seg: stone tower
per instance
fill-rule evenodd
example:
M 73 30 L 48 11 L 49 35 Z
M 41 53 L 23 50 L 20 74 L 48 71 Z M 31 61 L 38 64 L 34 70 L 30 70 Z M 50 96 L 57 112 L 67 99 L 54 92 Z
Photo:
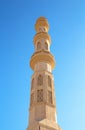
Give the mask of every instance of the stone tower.
M 41 18 L 37 19 L 35 26 L 36 31 L 36 35 L 34 37 L 34 41 L 35 51 L 31 58 L 30 63 L 31 68 L 33 69 L 34 73 L 32 76 L 31 85 L 30 100 L 29 117 L 29 125 L 27 129 L 28 130 L 61 130 L 61 129 L 57 123 L 56 114 L 55 94 L 54 89 L 54 79 L 52 73 L 52 71 L 55 65 L 55 61 L 53 56 L 50 51 L 51 39 L 48 33 L 49 27 L 49 25 L 47 19 L 43 17 L 39 17 Z

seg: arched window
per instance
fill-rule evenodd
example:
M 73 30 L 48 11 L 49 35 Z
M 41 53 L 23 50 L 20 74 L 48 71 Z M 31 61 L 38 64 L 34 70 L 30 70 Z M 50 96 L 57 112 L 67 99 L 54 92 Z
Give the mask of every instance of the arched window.
M 31 85 L 31 89 L 35 88 L 34 87 L 34 79 L 33 77 Z
M 47 29 L 43 28 L 44 32 L 46 32 L 46 30 Z
M 43 83 L 43 79 L 42 75 L 39 75 L 38 78 L 38 82 L 37 80 L 38 85 L 42 85 Z
M 45 49 L 48 50 L 48 44 L 49 43 L 45 42 Z
M 40 26 L 39 31 L 40 32 L 42 32 L 42 28 Z
M 41 43 L 39 41 L 37 44 L 37 50 L 41 49 Z
M 52 87 L 52 83 L 51 78 L 52 77 L 48 76 L 48 86 L 51 87 Z

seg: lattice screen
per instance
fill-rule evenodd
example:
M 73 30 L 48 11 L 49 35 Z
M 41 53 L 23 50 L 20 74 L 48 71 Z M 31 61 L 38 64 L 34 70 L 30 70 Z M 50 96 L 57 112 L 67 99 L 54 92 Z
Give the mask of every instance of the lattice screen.
M 38 76 L 38 82 L 37 80 L 38 84 L 39 85 L 43 85 L 43 76 L 41 75 Z
M 42 102 L 43 100 L 43 90 L 41 89 L 42 90 L 37 90 L 37 102 Z

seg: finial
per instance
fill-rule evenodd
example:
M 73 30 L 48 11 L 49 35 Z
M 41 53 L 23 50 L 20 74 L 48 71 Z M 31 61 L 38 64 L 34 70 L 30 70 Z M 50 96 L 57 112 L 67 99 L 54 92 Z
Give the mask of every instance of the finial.
M 36 22 L 35 27 L 36 31 L 38 32 L 36 33 L 41 32 L 48 32 L 49 28 L 48 20 L 44 17 L 39 17 Z

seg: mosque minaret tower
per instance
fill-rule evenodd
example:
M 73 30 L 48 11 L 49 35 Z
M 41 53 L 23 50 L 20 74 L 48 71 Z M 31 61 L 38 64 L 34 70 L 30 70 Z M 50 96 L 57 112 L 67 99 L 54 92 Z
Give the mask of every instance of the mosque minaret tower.
M 36 31 L 36 35 L 34 37 L 34 43 L 35 51 L 32 56 L 30 61 L 30 65 L 34 72 L 32 76 L 31 83 L 30 101 L 29 116 L 29 121 L 27 130 L 61 130 L 61 129 L 57 122 L 56 105 L 55 98 L 54 83 L 54 79 L 52 73 L 53 68 L 54 70 L 55 65 L 55 61 L 54 57 L 51 53 L 50 51 L 51 39 L 48 33 L 49 27 L 49 25 L 47 19 L 43 17 L 41 17 L 37 19 L 35 26 Z

